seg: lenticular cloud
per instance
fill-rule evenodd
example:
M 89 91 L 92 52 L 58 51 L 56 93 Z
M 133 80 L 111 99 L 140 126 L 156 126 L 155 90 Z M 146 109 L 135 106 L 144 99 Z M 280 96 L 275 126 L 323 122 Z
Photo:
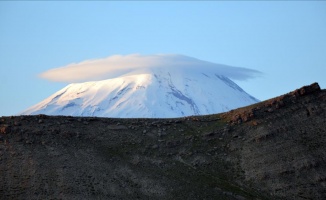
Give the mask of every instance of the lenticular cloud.
M 261 73 L 255 70 L 218 64 L 200 60 L 195 58 L 182 55 L 172 54 L 142 55 L 136 54 L 132 54 L 130 55 L 114 55 L 106 58 L 100 59 L 87 60 L 79 63 L 74 63 L 61 67 L 52 69 L 42 73 L 40 77 L 51 81 L 72 83 L 77 82 L 94 81 L 108 79 L 130 74 L 139 74 L 157 68 L 171 69 L 190 70 L 211 73 L 219 74 L 235 80 L 246 80 L 255 77 Z

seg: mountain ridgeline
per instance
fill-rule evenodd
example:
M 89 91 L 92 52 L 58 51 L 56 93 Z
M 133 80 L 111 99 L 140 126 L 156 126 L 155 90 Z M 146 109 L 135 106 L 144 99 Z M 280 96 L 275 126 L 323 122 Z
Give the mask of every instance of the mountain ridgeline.
M 268 100 L 220 114 L 163 119 L 127 118 L 129 119 L 113 118 L 57 116 L 40 115 L 4 117 L 0 118 L 0 199 L 207 199 L 326 199 L 326 90 L 321 90 L 318 84 L 314 83 L 284 95 Z

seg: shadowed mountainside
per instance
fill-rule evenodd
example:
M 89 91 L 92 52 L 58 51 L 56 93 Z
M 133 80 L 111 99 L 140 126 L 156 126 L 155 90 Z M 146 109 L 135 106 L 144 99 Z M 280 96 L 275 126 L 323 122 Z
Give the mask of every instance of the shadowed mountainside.
M 246 107 L 215 115 L 199 116 L 171 119 L 125 119 L 58 116 L 48 116 L 44 115 L 4 117 L 0 118 L 0 199 L 150 199 L 326 199 L 326 92 L 315 83 L 278 97 Z

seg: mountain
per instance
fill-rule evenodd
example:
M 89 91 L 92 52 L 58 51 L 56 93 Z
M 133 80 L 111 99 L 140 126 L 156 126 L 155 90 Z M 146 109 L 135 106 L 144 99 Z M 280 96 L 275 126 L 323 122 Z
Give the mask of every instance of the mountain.
M 94 116 L 105 117 L 136 118 L 140 117 L 147 118 L 166 118 L 219 113 L 258 102 L 258 100 L 248 94 L 235 83 L 225 76 L 217 74 L 219 71 L 180 67 L 169 68 L 165 67 L 157 67 L 138 70 L 125 74 L 115 78 L 99 81 L 71 84 L 62 89 L 36 105 L 28 109 L 20 114 L 29 115 L 42 114 L 53 115 Z
M 220 114 L 179 118 L 157 119 L 131 118 L 127 119 L 113 118 L 58 116 L 41 115 L 0 117 L 0 199 L 157 199 L 230 199 L 234 200 L 251 199 L 286 199 L 293 200 L 316 199 L 326 199 L 326 90 L 321 90 L 316 83 L 278 97 Z

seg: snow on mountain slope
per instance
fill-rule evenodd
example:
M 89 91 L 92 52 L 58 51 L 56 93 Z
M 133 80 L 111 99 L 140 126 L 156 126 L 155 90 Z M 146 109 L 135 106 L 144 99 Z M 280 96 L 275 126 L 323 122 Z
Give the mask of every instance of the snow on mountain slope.
M 158 68 L 140 69 L 115 78 L 99 81 L 71 84 L 67 86 L 41 102 L 20 114 L 27 115 L 41 114 L 54 115 L 93 116 L 110 117 L 133 118 L 166 118 L 208 114 L 217 113 L 226 111 L 258 102 L 258 100 L 248 94 L 232 81 L 226 77 L 215 73 L 214 70 L 207 70 L 195 69 L 187 70 L 183 68 Z

